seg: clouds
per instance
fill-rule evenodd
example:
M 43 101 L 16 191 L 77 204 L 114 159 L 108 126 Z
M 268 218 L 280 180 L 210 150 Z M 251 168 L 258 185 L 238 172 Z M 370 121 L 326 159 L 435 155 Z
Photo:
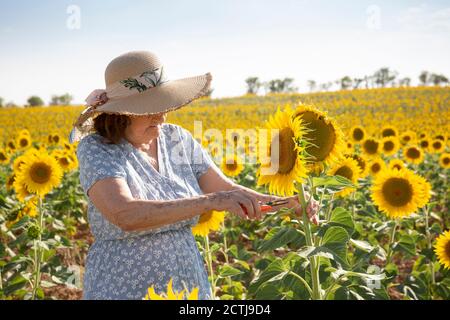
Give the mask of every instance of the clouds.
M 450 7 L 439 9 L 434 9 L 426 4 L 421 4 L 423 5 L 408 8 L 404 12 L 399 15 L 398 21 L 401 27 L 407 30 L 413 31 L 424 32 L 450 32 Z

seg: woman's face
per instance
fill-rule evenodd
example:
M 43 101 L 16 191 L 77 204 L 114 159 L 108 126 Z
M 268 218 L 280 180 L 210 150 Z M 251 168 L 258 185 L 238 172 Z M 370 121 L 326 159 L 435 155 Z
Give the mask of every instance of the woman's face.
M 167 117 L 167 111 L 162 113 L 142 116 L 131 116 L 130 118 L 131 122 L 126 129 L 126 135 L 133 141 L 140 143 L 145 143 L 158 137 L 160 132 L 162 123 L 164 123 Z

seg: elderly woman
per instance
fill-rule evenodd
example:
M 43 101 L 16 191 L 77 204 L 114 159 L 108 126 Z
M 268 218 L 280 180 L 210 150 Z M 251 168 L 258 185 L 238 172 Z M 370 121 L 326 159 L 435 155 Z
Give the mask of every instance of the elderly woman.
M 89 200 L 88 213 L 89 224 L 95 240 L 88 252 L 84 277 L 84 299 L 142 299 L 152 284 L 157 292 L 166 291 L 168 282 L 172 277 L 174 290 L 199 288 L 199 299 L 211 299 L 211 289 L 204 264 L 191 229 L 197 222 L 200 214 L 213 210 L 227 211 L 245 219 L 261 219 L 263 215 L 259 203 L 280 198 L 259 193 L 235 183 L 225 177 L 215 165 L 207 153 L 188 131 L 179 126 L 165 123 L 167 112 L 178 108 L 207 93 L 211 79 L 211 74 L 171 81 L 166 79 L 163 68 L 158 58 L 152 52 L 130 52 L 114 59 L 108 66 L 105 73 L 106 90 L 95 90 L 87 99 L 89 107 L 80 115 L 71 134 L 71 141 L 78 141 L 77 156 L 79 160 L 80 182 Z M 301 212 L 295 197 L 291 197 L 285 206 Z M 317 203 L 313 203 L 307 210 L 314 220 Z

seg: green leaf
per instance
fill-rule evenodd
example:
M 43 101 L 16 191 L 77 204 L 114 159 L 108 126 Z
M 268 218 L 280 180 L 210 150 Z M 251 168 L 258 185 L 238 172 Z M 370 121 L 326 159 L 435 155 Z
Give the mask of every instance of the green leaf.
M 302 238 L 303 238 L 303 234 L 298 230 L 294 228 L 290 227 L 283 227 L 276 232 L 272 237 L 268 239 L 263 241 L 259 248 L 260 251 L 267 251 L 276 249 L 284 246 L 292 242 L 297 241 Z
M 349 180 L 341 176 L 327 176 L 323 177 L 314 177 L 312 180 L 313 187 L 337 187 L 339 188 L 354 187 L 354 184 Z
M 256 293 L 263 284 L 270 279 L 271 279 L 276 276 L 285 271 L 285 267 L 281 259 L 278 258 L 271 263 L 270 263 L 268 267 L 262 272 L 250 283 L 249 290 L 250 293 Z
M 332 212 L 330 220 L 328 224 L 332 226 L 337 226 L 342 227 L 346 230 L 349 235 L 352 235 L 355 227 L 353 219 L 351 213 L 345 209 L 340 207 L 336 207 Z
M 395 251 L 401 250 L 413 256 L 416 255 L 416 243 L 413 237 L 409 235 L 402 235 L 397 243 L 395 243 L 393 247 Z
M 233 267 L 228 265 L 223 265 L 219 270 L 219 276 L 223 278 L 230 277 L 243 273 L 242 271 Z
M 346 267 L 348 267 L 347 252 L 347 243 L 350 237 L 345 229 L 341 227 L 334 226 L 328 229 L 325 234 L 322 240 L 322 244 L 321 246 L 326 248 L 330 250 L 333 254 L 334 260 Z
M 360 240 L 350 239 L 349 242 L 357 248 L 366 252 L 371 252 L 374 248 L 371 244 L 365 241 Z

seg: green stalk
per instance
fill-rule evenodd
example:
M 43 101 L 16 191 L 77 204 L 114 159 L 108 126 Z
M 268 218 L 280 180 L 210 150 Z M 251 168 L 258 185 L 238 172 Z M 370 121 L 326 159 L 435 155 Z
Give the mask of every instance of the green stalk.
M 298 194 L 298 198 L 301 205 L 302 211 L 302 216 L 303 224 L 305 235 L 307 245 L 311 247 L 315 245 L 314 244 L 313 237 L 310 224 L 309 219 L 307 215 L 307 203 L 304 191 L 303 184 L 297 183 L 297 188 L 299 192 Z M 319 275 L 318 261 L 315 256 L 308 258 L 310 265 L 310 269 L 312 284 L 312 293 L 311 298 L 314 300 L 321 300 L 321 291 Z
M 386 265 L 389 263 L 390 263 L 390 259 L 392 254 L 392 248 L 391 248 L 395 240 L 395 234 L 397 226 L 397 220 L 394 219 L 394 225 L 391 231 L 390 239 L 387 250 Z
M 39 195 L 38 200 L 39 215 L 38 218 L 39 232 L 37 240 L 34 240 L 34 252 L 35 256 L 34 271 L 35 276 L 33 286 L 32 296 L 32 300 L 35 300 L 38 288 L 39 288 L 41 275 L 41 267 L 42 255 L 43 253 L 41 249 L 42 233 L 43 223 L 43 219 L 44 213 L 42 207 L 42 200 Z
M 432 242 L 429 224 L 429 210 L 428 205 L 426 205 L 423 210 L 424 210 L 425 217 L 425 221 L 426 227 L 425 225 L 426 230 L 427 244 L 429 250 L 432 251 Z M 435 278 L 435 274 L 433 261 L 430 259 L 429 265 L 430 269 L 432 285 L 436 283 Z
M 216 288 L 215 290 L 214 273 L 212 263 L 212 257 L 210 249 L 209 240 L 209 236 L 207 235 L 206 234 L 205 239 L 206 259 L 210 274 L 211 279 L 212 293 L 212 299 L 215 300 L 215 294 Z

